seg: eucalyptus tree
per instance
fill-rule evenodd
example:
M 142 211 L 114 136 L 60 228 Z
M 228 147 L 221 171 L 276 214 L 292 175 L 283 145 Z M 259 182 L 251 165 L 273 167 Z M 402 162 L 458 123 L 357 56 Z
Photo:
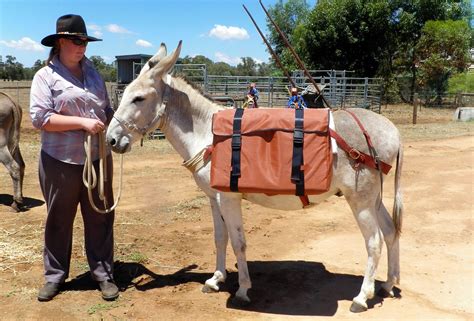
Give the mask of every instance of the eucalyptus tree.
M 300 26 L 304 25 L 310 13 L 310 5 L 304 0 L 290 0 L 286 1 L 278 0 L 274 6 L 269 6 L 268 10 L 269 14 L 285 35 L 291 44 L 298 42 L 299 35 L 295 36 L 294 31 Z M 269 32 L 267 39 L 272 46 L 273 50 L 278 56 L 282 63 L 288 70 L 297 69 L 299 68 L 295 60 L 277 31 L 269 19 L 267 17 L 267 28 Z

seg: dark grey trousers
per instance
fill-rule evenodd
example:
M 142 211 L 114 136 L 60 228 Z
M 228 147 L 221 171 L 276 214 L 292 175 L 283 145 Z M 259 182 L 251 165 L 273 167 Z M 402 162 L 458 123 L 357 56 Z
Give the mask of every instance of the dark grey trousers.
M 63 283 L 69 276 L 73 231 L 73 225 L 77 210 L 78 204 L 80 204 L 84 225 L 85 250 L 92 277 L 95 281 L 101 281 L 113 278 L 113 256 L 114 242 L 113 235 L 114 213 L 101 214 L 93 210 L 89 202 L 87 190 L 82 179 L 83 165 L 75 165 L 62 162 L 53 158 L 42 151 L 39 162 L 39 174 L 40 184 L 47 207 L 47 218 L 45 230 L 44 261 L 45 278 L 46 282 Z M 111 154 L 107 159 L 109 182 L 104 186 L 110 207 L 113 203 L 112 180 L 113 171 Z M 92 191 L 96 207 L 103 209 L 103 203 L 99 199 L 97 187 Z M 95 161 L 94 166 L 98 176 L 98 169 L 99 161 Z

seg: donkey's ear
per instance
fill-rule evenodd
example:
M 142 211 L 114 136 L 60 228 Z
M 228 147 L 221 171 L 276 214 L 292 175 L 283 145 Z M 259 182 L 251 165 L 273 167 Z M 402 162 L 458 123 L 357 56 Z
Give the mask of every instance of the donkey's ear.
M 154 69 L 153 75 L 156 79 L 156 77 L 161 77 L 165 74 L 169 73 L 174 66 L 178 59 L 180 54 L 182 42 L 182 40 L 180 40 L 178 45 L 174 52 L 160 60 L 158 64 Z
M 140 72 L 140 75 L 147 72 L 148 70 L 153 68 L 155 66 L 165 57 L 167 53 L 167 49 L 165 44 L 163 43 L 161 43 L 160 47 L 157 53 L 151 58 L 148 61 L 143 67 Z

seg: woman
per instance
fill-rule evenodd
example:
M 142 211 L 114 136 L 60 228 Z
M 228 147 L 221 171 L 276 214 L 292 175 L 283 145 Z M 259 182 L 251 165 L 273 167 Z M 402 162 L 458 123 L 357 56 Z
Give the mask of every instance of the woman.
M 87 189 L 82 182 L 82 174 L 85 161 L 84 140 L 87 134 L 97 134 L 105 129 L 106 125 L 113 115 L 104 82 L 85 55 L 88 42 L 101 40 L 88 35 L 84 21 L 81 16 L 69 14 L 58 18 L 56 25 L 56 33 L 42 39 L 41 44 L 52 48 L 46 65 L 36 73 L 32 83 L 30 101 L 30 114 L 34 127 L 40 129 L 42 145 L 39 163 L 39 174 L 40 184 L 47 207 L 47 217 L 45 229 L 44 258 L 44 272 L 46 283 L 38 292 L 38 301 L 49 301 L 60 292 L 61 287 L 69 275 L 73 225 L 78 205 L 80 204 L 84 225 L 85 250 L 92 277 L 98 284 L 104 300 L 115 300 L 120 293 L 113 281 L 113 234 L 114 212 L 107 214 L 100 214 L 93 210 L 87 196 Z M 94 135 L 92 142 L 92 157 L 97 171 L 98 165 L 98 137 Z M 113 204 L 112 183 L 109 179 L 105 187 L 109 204 Z M 108 149 L 107 160 L 109 170 L 108 177 L 112 177 L 112 157 Z M 96 187 L 93 192 L 96 204 L 100 204 Z

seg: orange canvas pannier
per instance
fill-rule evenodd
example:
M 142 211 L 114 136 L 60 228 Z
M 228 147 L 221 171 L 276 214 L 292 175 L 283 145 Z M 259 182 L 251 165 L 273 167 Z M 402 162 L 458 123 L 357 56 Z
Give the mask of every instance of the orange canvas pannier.
M 229 109 L 221 111 L 213 115 L 212 131 L 213 135 L 213 147 L 211 163 L 211 187 L 224 192 L 232 191 L 246 193 L 263 193 L 271 195 L 281 194 L 304 195 L 319 194 L 327 191 L 330 186 L 332 175 L 332 157 L 329 132 L 329 109 L 293 109 L 273 108 L 269 109 L 260 108 L 256 109 Z

